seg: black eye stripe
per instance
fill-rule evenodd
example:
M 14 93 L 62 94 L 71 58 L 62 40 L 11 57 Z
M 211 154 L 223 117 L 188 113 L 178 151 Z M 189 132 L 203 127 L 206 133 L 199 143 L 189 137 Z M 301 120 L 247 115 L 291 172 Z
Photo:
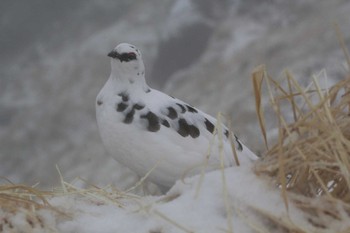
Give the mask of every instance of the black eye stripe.
M 136 60 L 136 54 L 133 52 L 129 52 L 127 53 L 123 53 L 121 54 L 119 59 L 121 60 L 119 61 L 123 61 L 127 62 L 132 60 Z

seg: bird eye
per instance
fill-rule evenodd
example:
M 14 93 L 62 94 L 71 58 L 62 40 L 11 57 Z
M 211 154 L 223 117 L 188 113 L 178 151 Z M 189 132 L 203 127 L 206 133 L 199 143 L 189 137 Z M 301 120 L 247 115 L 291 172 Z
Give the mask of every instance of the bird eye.
M 123 53 L 120 58 L 121 61 L 123 61 L 127 62 L 132 60 L 136 60 L 136 54 L 134 52 L 131 52 L 127 53 Z
M 136 54 L 133 52 L 129 52 L 131 53 L 128 53 L 129 58 L 132 60 L 132 59 L 136 59 Z

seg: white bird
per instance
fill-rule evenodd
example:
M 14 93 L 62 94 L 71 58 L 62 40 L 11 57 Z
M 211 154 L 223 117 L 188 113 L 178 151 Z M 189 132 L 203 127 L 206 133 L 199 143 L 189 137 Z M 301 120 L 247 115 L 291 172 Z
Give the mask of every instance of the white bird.
M 134 171 L 142 177 L 149 173 L 148 179 L 154 183 L 168 188 L 185 175 L 193 175 L 199 173 L 206 163 L 206 171 L 220 168 L 220 161 L 224 162 L 225 167 L 236 166 L 232 146 L 230 141 L 234 141 L 239 161 L 241 165 L 249 164 L 258 157 L 239 141 L 234 134 L 234 140 L 230 140 L 229 131 L 225 126 L 221 124 L 222 137 L 217 137 L 221 130 L 215 130 L 217 123 L 216 119 L 182 101 L 157 90 L 150 88 L 145 81 L 145 69 L 140 51 L 135 46 L 122 42 L 107 55 L 111 58 L 111 73 L 108 80 L 96 98 L 96 111 L 97 121 L 102 140 L 109 153 L 119 162 Z M 223 159 L 220 160 L 220 138 L 223 146 Z

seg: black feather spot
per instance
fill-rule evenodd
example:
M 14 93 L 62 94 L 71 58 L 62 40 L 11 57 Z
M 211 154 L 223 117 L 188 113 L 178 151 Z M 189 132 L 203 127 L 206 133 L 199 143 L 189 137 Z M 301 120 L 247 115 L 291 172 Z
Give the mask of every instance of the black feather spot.
M 186 111 L 185 107 L 182 105 L 178 103 L 176 103 L 181 109 L 181 113 L 185 113 Z
M 148 89 L 144 92 L 149 93 L 151 92 L 151 89 Z
M 173 107 L 168 107 L 167 110 L 168 108 L 168 112 L 167 116 L 171 119 L 176 119 L 178 115 L 176 111 Z
M 187 105 L 186 106 L 189 112 L 196 113 L 198 112 L 196 109 L 191 106 Z
M 152 112 L 148 112 L 147 114 L 143 115 L 140 116 L 140 117 L 148 120 L 148 125 L 147 129 L 152 132 L 155 132 L 159 130 L 160 128 L 159 118 Z
M 170 125 L 168 121 L 164 119 L 163 119 L 161 124 L 168 128 L 170 127 Z
M 206 118 L 205 117 L 205 121 L 206 129 L 211 133 L 215 132 L 214 131 L 214 125 Z
M 97 100 L 97 105 L 99 106 L 103 104 L 104 103 L 100 100 Z
M 128 105 L 122 102 L 118 104 L 117 105 L 116 110 L 119 112 L 121 112 L 125 110 L 128 106 Z
M 196 126 L 192 125 L 189 125 L 189 133 L 192 138 L 196 138 L 200 135 L 200 131 L 199 130 Z
M 134 115 L 135 111 L 133 108 L 125 115 L 125 118 L 123 122 L 127 124 L 130 124 L 133 120 Z
M 127 102 L 129 99 L 129 95 L 127 93 L 124 92 L 117 94 L 122 97 L 122 101 Z
M 133 107 L 133 109 L 140 110 L 144 108 L 145 106 L 141 104 L 134 104 Z
M 179 127 L 179 128 L 177 132 L 181 135 L 181 136 L 186 137 L 189 135 L 188 125 L 186 121 L 182 118 L 178 121 Z
M 224 133 L 227 139 L 229 136 L 229 132 L 226 128 Z
M 243 147 L 241 143 L 236 135 L 234 135 L 235 137 L 235 139 L 238 145 L 237 149 L 240 151 L 243 151 Z
M 186 137 L 189 135 L 193 138 L 195 138 L 199 136 L 200 135 L 200 131 L 199 130 L 196 126 L 188 124 L 185 119 L 181 118 L 178 122 L 179 124 L 179 128 L 177 132 L 181 135 L 181 136 Z

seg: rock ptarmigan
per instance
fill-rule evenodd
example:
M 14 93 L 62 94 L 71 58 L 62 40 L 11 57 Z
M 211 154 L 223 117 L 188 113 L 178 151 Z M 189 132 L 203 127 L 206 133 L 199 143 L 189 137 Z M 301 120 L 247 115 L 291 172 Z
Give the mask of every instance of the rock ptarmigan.
M 145 80 L 145 68 L 140 51 L 135 46 L 122 42 L 107 55 L 111 58 L 111 73 L 108 80 L 98 95 L 96 101 L 96 111 L 97 121 L 102 140 L 110 154 L 119 162 L 136 172 L 139 176 L 143 176 L 152 170 L 148 177 L 149 180 L 163 187 L 170 187 L 185 174 L 189 175 L 198 174 L 206 163 L 206 170 L 218 169 L 220 165 L 219 137 L 223 146 L 223 161 L 225 167 L 236 165 L 233 154 L 233 150 L 230 141 L 234 142 L 240 164 L 244 165 L 256 159 L 256 155 L 240 142 L 236 136 L 229 138 L 229 130 L 223 125 L 220 133 L 216 128 L 217 120 L 203 112 L 180 100 L 149 87 Z M 221 133 L 221 138 L 217 135 Z

